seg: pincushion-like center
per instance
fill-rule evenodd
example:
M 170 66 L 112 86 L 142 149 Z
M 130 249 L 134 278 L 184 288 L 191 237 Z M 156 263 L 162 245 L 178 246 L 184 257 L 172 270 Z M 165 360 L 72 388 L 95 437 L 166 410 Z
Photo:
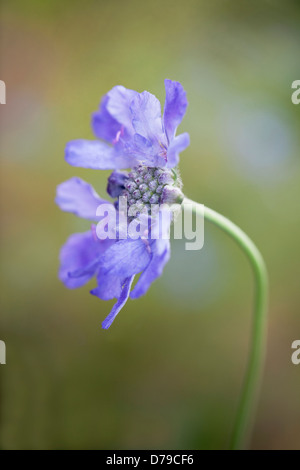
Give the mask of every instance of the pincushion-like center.
M 127 179 L 124 184 L 125 188 L 122 194 L 123 196 L 127 197 L 128 203 L 129 206 L 138 205 L 139 209 L 146 208 L 150 210 L 152 204 L 161 204 L 161 197 L 164 187 L 168 185 L 169 186 L 180 187 L 180 181 L 175 171 L 176 170 L 149 167 L 142 165 L 133 168 L 129 174 Z

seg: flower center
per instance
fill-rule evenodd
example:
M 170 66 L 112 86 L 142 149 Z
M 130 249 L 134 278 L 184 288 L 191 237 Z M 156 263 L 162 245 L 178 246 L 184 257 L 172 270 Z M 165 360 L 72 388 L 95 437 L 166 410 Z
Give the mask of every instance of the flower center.
M 151 208 L 151 204 L 160 204 L 163 202 L 162 197 L 165 186 L 179 188 L 181 187 L 181 181 L 175 170 L 149 167 L 143 165 L 139 165 L 131 170 L 124 184 L 125 188 L 121 195 L 127 197 L 129 207 L 130 206 L 135 206 L 140 211 L 146 208 L 149 212 Z

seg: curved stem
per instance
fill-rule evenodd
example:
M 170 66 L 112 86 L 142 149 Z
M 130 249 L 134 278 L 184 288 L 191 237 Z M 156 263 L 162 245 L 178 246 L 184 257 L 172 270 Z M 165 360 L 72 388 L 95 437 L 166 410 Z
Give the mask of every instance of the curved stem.
M 255 293 L 254 316 L 253 320 L 251 345 L 248 364 L 233 430 L 230 448 L 235 449 L 243 448 L 249 435 L 253 418 L 253 414 L 257 396 L 264 359 L 265 349 L 265 331 L 267 312 L 268 280 L 266 267 L 261 254 L 250 238 L 237 226 L 228 219 L 211 209 L 204 207 L 204 219 L 213 223 L 223 230 L 235 240 L 247 256 L 252 266 L 254 274 L 256 291 Z M 188 199 L 183 200 L 184 210 L 192 210 L 193 213 L 203 215 L 203 206 Z

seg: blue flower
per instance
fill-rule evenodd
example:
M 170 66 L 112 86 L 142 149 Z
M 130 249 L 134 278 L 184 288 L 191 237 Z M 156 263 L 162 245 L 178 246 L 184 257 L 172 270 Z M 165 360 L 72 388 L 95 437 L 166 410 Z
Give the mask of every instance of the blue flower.
M 117 85 L 102 99 L 99 110 L 93 114 L 92 125 L 95 135 L 101 139 L 96 141 L 76 140 L 67 144 L 65 158 L 70 165 L 96 169 L 110 169 L 114 170 L 108 179 L 107 192 L 113 198 L 125 197 L 129 207 L 125 215 L 126 223 L 135 222 L 140 227 L 139 236 L 132 237 L 127 234 L 125 238 L 120 236 L 120 226 L 106 238 L 98 237 L 97 227 L 93 224 L 88 232 L 72 234 L 61 249 L 59 277 L 68 288 L 77 288 L 88 282 L 91 278 L 96 277 L 98 286 L 90 292 L 102 300 L 118 299 L 102 326 L 107 330 L 129 297 L 136 298 L 146 293 L 152 282 L 160 276 L 170 256 L 170 244 L 167 234 L 170 221 L 162 230 L 158 225 L 159 215 L 149 214 L 154 204 L 160 208 L 163 203 L 181 202 L 180 180 L 174 167 L 178 164 L 180 151 L 184 150 L 189 144 L 189 137 L 187 133 L 175 136 L 176 130 L 184 115 L 187 105 L 186 94 L 180 83 L 166 80 L 166 97 L 163 118 L 158 99 L 148 92 L 139 93 Z M 114 219 L 120 222 L 123 212 L 119 205 L 120 199 L 110 202 L 101 198 L 90 185 L 79 178 L 74 177 L 58 186 L 57 191 L 56 202 L 63 211 L 71 212 L 80 217 L 96 222 L 103 221 L 109 233 L 110 220 Z M 109 216 L 98 215 L 103 203 L 108 210 Z M 131 288 L 135 275 L 142 273 L 132 291 Z
M 178 164 L 180 151 L 184 150 L 189 144 L 189 137 L 187 133 L 175 136 L 176 130 L 185 113 L 187 105 L 186 93 L 180 83 L 165 79 L 166 97 L 163 118 L 161 116 L 161 104 L 155 96 L 146 91 L 140 93 L 127 89 L 122 86 L 116 86 L 105 95 L 101 102 L 99 110 L 92 115 L 92 127 L 95 134 L 98 138 L 106 141 L 92 141 L 81 139 L 72 141 L 67 144 L 65 157 L 67 162 L 74 166 L 103 170 L 132 168 L 142 162 L 149 167 L 164 167 L 173 168 Z

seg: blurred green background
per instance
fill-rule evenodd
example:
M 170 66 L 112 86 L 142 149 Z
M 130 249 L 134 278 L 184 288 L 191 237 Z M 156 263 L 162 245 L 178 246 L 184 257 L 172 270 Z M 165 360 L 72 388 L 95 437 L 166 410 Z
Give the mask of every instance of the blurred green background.
M 300 367 L 291 363 L 291 342 L 300 338 L 299 298 L 299 182 L 300 107 L 291 103 L 291 83 L 299 78 L 300 4 L 295 1 L 123 1 L 1 1 L 1 77 L 7 88 L 7 105 L 1 105 L 1 299 L 0 339 L 7 343 L 7 364 L 0 366 L 1 396 L 0 448 L 5 449 L 142 449 L 221 449 L 227 447 L 246 362 L 250 335 L 253 280 L 247 260 L 235 244 L 215 227 L 205 224 L 205 247 L 199 252 L 184 251 L 184 241 L 172 241 L 172 260 L 144 298 L 128 302 L 109 331 L 102 331 L 101 324 L 113 304 L 90 296 L 88 287 L 70 291 L 57 280 L 59 248 L 72 232 L 86 230 L 89 224 L 59 210 L 54 203 L 56 185 L 76 174 L 90 182 L 104 197 L 108 173 L 74 168 L 64 162 L 64 145 L 73 138 L 92 138 L 90 115 L 98 106 L 101 96 L 118 83 L 139 91 L 148 90 L 164 101 L 164 78 L 181 81 L 189 98 L 188 112 L 179 130 L 190 132 L 191 146 L 182 154 L 180 167 L 186 195 L 228 216 L 250 235 L 264 254 L 269 269 L 271 289 L 267 360 L 251 445 L 252 449 L 300 449 Z

